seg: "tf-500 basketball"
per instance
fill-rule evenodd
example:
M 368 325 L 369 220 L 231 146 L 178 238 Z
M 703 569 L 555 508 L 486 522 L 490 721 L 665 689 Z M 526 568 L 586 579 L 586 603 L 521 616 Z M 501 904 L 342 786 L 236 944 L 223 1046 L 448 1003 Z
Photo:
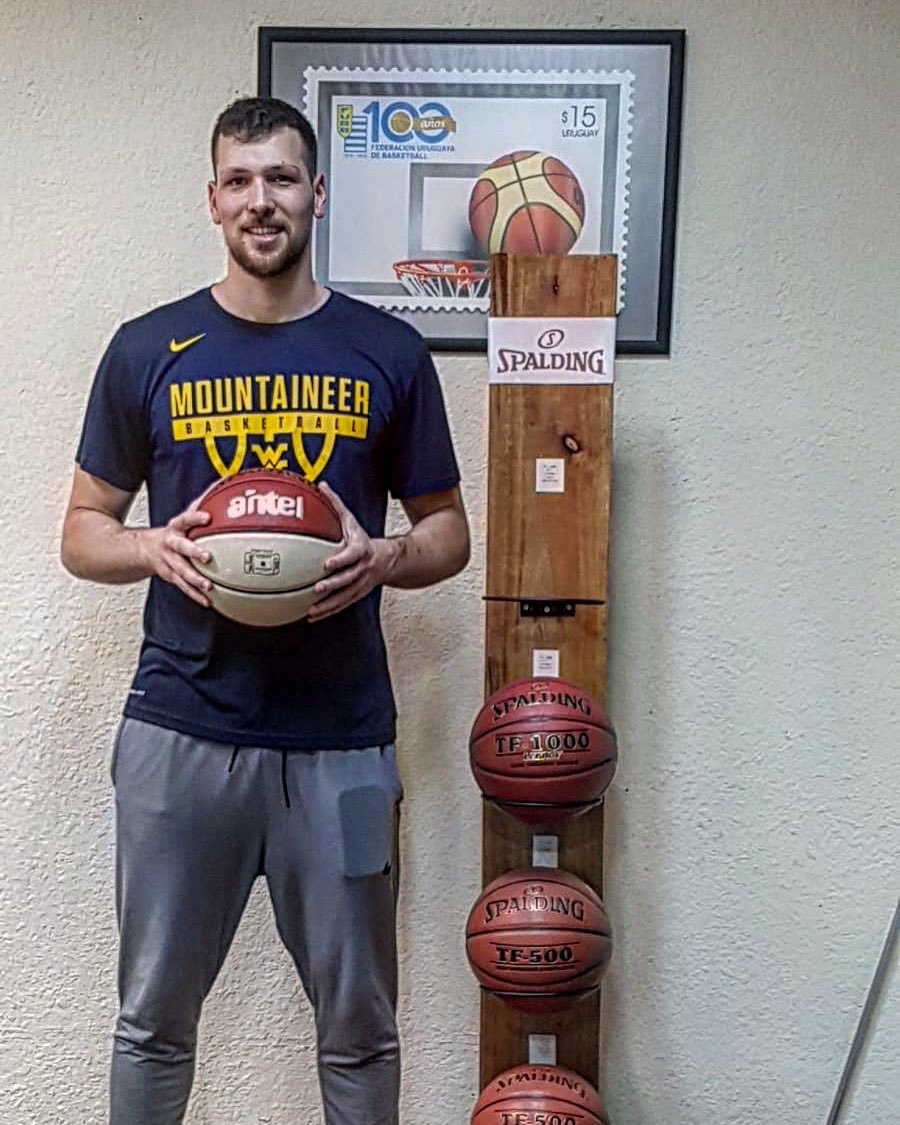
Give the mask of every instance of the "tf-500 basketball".
M 191 529 L 188 536 L 206 548 L 211 556 L 209 563 L 193 563 L 213 584 L 207 595 L 216 611 L 239 623 L 256 626 L 276 626 L 302 619 L 315 599 L 314 585 L 325 573 L 323 562 L 342 547 L 343 534 L 339 516 L 331 502 L 316 486 L 293 474 L 263 470 L 250 470 L 214 483 L 198 500 L 198 508 L 211 514 L 207 525 Z
M 596 989 L 612 952 L 612 930 L 602 902 L 594 890 L 571 873 L 553 868 L 532 868 L 507 873 L 490 883 L 473 906 L 466 924 L 466 951 L 473 971 L 482 986 L 514 1008 L 530 1012 L 554 1011 L 568 1007 Z
M 530 824 L 551 823 L 581 813 L 597 803 L 614 775 L 617 759 L 616 733 L 600 703 L 577 685 L 562 679 L 525 679 L 506 685 L 490 696 L 475 719 L 470 738 L 470 760 L 473 773 L 486 798 L 493 800 L 518 819 Z
M 474 1107 L 470 1125 L 609 1125 L 609 1119 L 598 1091 L 577 1073 L 563 1067 L 522 1064 L 498 1074 L 484 1089 Z

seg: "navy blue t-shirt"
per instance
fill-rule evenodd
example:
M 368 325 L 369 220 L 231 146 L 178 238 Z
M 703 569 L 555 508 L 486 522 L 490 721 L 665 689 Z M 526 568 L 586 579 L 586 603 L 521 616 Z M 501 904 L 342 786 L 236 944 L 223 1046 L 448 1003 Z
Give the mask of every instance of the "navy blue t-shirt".
M 264 325 L 231 316 L 205 289 L 121 326 L 100 363 L 90 397 L 76 460 L 83 470 L 129 493 L 147 483 L 151 525 L 162 525 L 184 509 L 216 479 L 248 468 L 278 468 L 331 484 L 371 537 L 383 536 L 387 497 L 413 498 L 456 487 L 459 476 L 437 377 L 425 343 L 413 328 L 384 312 L 335 292 L 312 315 L 284 324 Z M 289 748 L 350 748 L 389 742 L 394 738 L 395 710 L 379 616 L 380 590 L 324 621 L 260 629 L 239 625 L 195 603 L 170 584 L 153 577 L 148 592 L 139 665 L 124 710 L 128 716 L 219 742 Z

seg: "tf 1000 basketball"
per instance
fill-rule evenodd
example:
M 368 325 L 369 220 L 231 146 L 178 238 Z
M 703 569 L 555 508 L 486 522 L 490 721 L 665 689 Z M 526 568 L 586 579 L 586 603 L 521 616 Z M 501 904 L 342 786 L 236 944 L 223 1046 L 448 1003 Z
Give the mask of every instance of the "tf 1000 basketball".
M 208 550 L 211 557 L 208 563 L 193 563 L 213 584 L 207 595 L 214 610 L 244 625 L 278 626 L 303 618 L 315 599 L 314 585 L 325 573 L 323 562 L 343 546 L 343 533 L 339 515 L 329 499 L 316 486 L 294 474 L 264 470 L 249 470 L 214 483 L 200 498 L 196 507 L 211 514 L 208 524 L 191 529 L 188 536 Z
M 576 684 L 562 679 L 523 679 L 504 686 L 489 697 L 476 718 L 470 737 L 470 760 L 473 774 L 485 796 L 525 823 L 551 823 L 584 812 L 599 801 L 614 775 L 618 755 L 615 730 L 600 703 Z
M 609 1125 L 609 1119 L 599 1092 L 576 1072 L 561 1067 L 523 1064 L 499 1073 L 483 1090 L 474 1107 L 471 1125 L 585 1125 Z
M 591 887 L 569 872 L 553 868 L 530 868 L 505 874 L 489 884 L 473 906 L 466 924 L 466 950 L 471 967 L 480 984 L 515 1009 L 531 1012 L 554 1011 L 568 1007 L 597 988 L 612 952 L 612 930 L 601 899 Z

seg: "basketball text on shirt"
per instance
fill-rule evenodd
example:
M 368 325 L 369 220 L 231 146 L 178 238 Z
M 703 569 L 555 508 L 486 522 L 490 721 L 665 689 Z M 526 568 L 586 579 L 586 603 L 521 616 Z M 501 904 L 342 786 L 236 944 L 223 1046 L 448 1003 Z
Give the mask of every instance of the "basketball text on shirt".
M 264 468 L 283 469 L 288 467 L 285 455 L 290 441 L 298 464 L 308 480 L 315 481 L 325 470 L 339 436 L 363 440 L 367 437 L 371 395 L 369 381 L 347 375 L 299 373 L 257 373 L 194 379 L 169 385 L 169 405 L 174 441 L 202 440 L 212 465 L 221 477 L 230 476 L 245 467 L 248 450 Z M 304 445 L 305 434 L 323 439 L 317 455 L 310 457 Z M 234 452 L 226 459 L 216 441 L 220 438 L 235 440 Z M 256 435 L 263 440 L 250 441 Z M 277 443 L 279 436 L 288 440 Z

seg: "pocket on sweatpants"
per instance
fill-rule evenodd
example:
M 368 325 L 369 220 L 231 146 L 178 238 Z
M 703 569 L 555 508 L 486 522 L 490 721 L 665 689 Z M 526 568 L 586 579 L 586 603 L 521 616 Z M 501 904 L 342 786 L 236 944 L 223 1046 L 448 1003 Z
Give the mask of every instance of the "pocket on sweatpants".
M 396 820 L 396 799 L 381 786 L 370 784 L 346 789 L 339 794 L 338 803 L 343 849 L 343 870 L 346 877 L 355 878 L 390 873 L 393 855 Z

